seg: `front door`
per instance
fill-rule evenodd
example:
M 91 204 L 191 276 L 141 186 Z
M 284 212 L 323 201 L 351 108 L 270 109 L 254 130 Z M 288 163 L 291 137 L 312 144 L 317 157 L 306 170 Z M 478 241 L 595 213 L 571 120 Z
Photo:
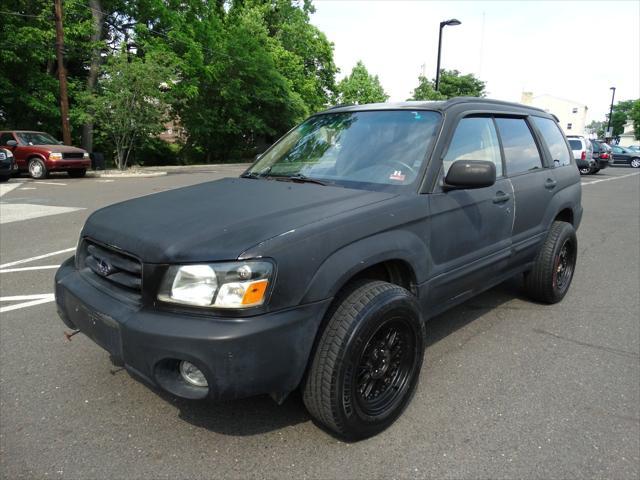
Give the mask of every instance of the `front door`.
M 483 188 L 442 191 L 430 195 L 429 244 L 432 257 L 432 275 L 427 288 L 429 301 L 443 307 L 481 290 L 496 277 L 500 266 L 508 263 L 511 243 L 511 233 L 514 216 L 514 194 L 510 181 L 504 177 L 500 148 L 493 119 L 489 117 L 468 117 L 460 120 L 444 157 L 441 172 L 443 178 L 453 162 L 461 160 L 487 160 L 495 163 L 497 178 L 495 185 Z

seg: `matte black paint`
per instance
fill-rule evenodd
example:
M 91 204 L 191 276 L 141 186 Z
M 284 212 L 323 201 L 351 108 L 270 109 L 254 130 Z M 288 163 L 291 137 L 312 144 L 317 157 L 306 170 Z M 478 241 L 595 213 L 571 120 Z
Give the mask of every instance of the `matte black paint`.
M 56 298 L 61 317 L 70 328 L 79 328 L 147 382 L 157 385 L 156 370 L 166 358 L 190 360 L 201 368 L 209 380 L 211 398 L 237 398 L 265 392 L 281 400 L 300 383 L 323 318 L 334 296 L 353 276 L 378 263 L 391 260 L 402 263 L 410 273 L 409 281 L 420 302 L 426 319 L 529 268 L 553 221 L 559 214 L 578 227 L 582 216 L 580 179 L 575 163 L 556 169 L 539 131 L 529 122 L 544 161 L 542 170 L 498 178 L 490 187 L 447 190 L 443 185 L 441 163 L 458 120 L 468 115 L 554 118 L 541 110 L 514 104 L 478 99 L 455 99 L 445 102 L 420 102 L 339 107 L 330 112 L 385 109 L 436 110 L 442 113 L 441 129 L 421 168 L 417 191 L 397 194 L 272 180 L 226 179 L 151 195 L 107 207 L 90 215 L 81 235 L 120 249 L 140 259 L 144 265 L 142 303 L 131 302 L 87 280 L 68 260 L 56 274 Z M 276 263 L 276 278 L 267 304 L 247 311 L 225 312 L 163 304 L 155 299 L 162 276 L 169 264 L 221 261 L 267 257 Z M 95 325 L 101 321 L 117 324 L 113 330 Z

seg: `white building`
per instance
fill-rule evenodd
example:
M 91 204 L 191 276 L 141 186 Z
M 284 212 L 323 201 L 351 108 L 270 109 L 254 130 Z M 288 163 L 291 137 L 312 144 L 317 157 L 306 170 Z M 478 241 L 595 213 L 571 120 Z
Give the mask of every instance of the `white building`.
M 624 124 L 624 129 L 623 133 L 619 137 L 619 145 L 625 147 L 632 145 L 640 144 L 640 141 L 636 140 L 635 138 L 633 122 L 629 119 L 625 125 Z
M 575 134 L 581 134 L 585 133 L 586 120 L 588 108 L 585 104 L 545 94 L 536 96 L 531 92 L 523 92 L 521 100 L 523 104 L 529 105 L 544 109 L 546 111 L 555 115 L 559 119 L 559 123 L 566 135 Z

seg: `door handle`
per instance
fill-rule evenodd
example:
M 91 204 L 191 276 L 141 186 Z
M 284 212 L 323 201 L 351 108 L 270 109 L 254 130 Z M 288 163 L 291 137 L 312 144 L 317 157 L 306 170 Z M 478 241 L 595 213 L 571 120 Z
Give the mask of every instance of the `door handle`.
M 545 188 L 550 189 L 554 189 L 558 182 L 550 178 L 548 178 L 545 183 Z
M 494 205 L 495 204 L 500 204 L 506 202 L 510 199 L 510 195 L 499 190 L 493 200 Z

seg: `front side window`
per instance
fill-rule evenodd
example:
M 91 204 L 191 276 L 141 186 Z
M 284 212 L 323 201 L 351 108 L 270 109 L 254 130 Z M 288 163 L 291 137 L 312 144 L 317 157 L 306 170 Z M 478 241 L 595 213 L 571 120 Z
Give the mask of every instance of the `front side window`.
M 496 167 L 496 177 L 502 176 L 502 165 L 499 145 L 495 129 L 492 118 L 488 117 L 470 117 L 461 119 L 457 126 L 443 162 L 444 172 L 445 177 L 449 168 L 453 162 L 461 160 L 479 160 L 490 161 L 494 163 Z
M 570 165 L 571 163 L 571 155 L 567 147 L 567 145 L 563 135 L 557 123 L 550 119 L 539 117 L 531 117 L 535 125 L 538 129 L 548 147 L 555 167 Z
M 375 190 L 395 190 L 412 184 L 417 178 L 429 147 L 433 141 L 442 116 L 434 111 L 389 110 L 377 111 L 321 114 L 310 118 L 281 139 L 273 148 L 266 153 L 243 175 L 258 178 L 299 179 L 304 178 L 317 180 L 334 185 Z
M 496 122 L 501 138 L 504 151 L 507 174 L 512 175 L 542 168 L 542 161 L 536 144 L 532 134 L 525 120 L 516 118 L 496 118 Z

